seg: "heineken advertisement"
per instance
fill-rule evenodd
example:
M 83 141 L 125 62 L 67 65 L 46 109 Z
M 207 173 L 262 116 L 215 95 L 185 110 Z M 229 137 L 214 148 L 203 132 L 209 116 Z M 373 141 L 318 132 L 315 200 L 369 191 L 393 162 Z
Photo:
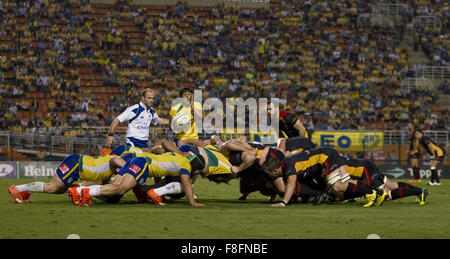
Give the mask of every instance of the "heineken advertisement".
M 45 178 L 52 177 L 55 172 L 56 174 L 56 170 L 60 162 L 48 162 L 41 161 L 37 162 L 18 162 L 19 166 L 18 165 L 19 171 L 19 177 L 22 178 Z

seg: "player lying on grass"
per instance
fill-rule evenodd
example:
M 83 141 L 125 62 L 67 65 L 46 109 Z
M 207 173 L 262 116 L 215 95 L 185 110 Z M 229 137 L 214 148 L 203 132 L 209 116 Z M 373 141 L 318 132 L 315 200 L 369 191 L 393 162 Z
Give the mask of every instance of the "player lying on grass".
M 272 205 L 278 207 L 287 205 L 295 191 L 298 182 L 306 184 L 316 183 L 318 189 L 327 191 L 342 192 L 348 197 L 355 197 L 366 196 L 367 202 L 363 207 L 371 207 L 376 201 L 376 204 L 381 204 L 385 197 L 382 191 L 378 192 L 371 187 L 360 184 L 355 185 L 349 181 L 350 177 L 344 165 L 343 159 L 336 150 L 328 148 L 319 148 L 319 149 L 297 153 L 289 156 L 284 160 L 278 160 L 272 157 L 266 157 L 271 160 L 267 162 L 267 166 L 262 169 L 274 179 L 283 177 L 286 185 L 282 202 Z
M 160 155 L 150 154 L 149 152 L 147 156 L 133 158 L 124 165 L 117 174 L 120 175 L 115 178 L 113 183 L 102 185 L 96 185 L 85 188 L 72 188 L 73 200 L 79 199 L 79 205 L 86 206 L 90 206 L 92 202 L 92 197 L 99 196 L 108 196 L 123 195 L 136 186 L 145 183 L 148 177 L 179 176 L 183 190 L 186 194 L 189 201 L 192 206 L 204 206 L 204 204 L 196 202 L 193 194 L 191 180 L 191 174 L 197 173 L 204 168 L 205 162 L 203 158 L 196 155 L 192 155 L 187 158 L 179 154 L 171 152 Z M 155 204 L 163 205 L 161 196 L 149 191 L 148 194 Z
M 361 159 L 363 160 L 344 157 L 345 165 L 353 182 L 358 181 L 359 184 L 367 184 L 376 189 L 383 190 L 387 195 L 386 200 L 393 200 L 410 196 L 417 196 L 416 203 L 420 206 L 425 204 L 430 193 L 428 190 L 416 187 L 410 184 L 402 182 L 391 182 L 386 176 L 381 173 L 374 163 L 369 160 Z M 334 193 L 333 197 L 338 200 L 342 200 L 346 198 L 341 194 Z
M 83 181 L 82 185 L 85 186 L 102 184 L 106 184 L 117 170 L 126 164 L 126 161 L 117 156 L 110 155 L 96 156 L 97 157 L 76 154 L 72 154 L 67 156 L 58 167 L 50 182 L 45 183 L 39 181 L 17 186 L 14 185 L 10 186 L 8 190 L 16 203 L 24 203 L 24 201 L 30 201 L 30 193 L 37 193 L 62 194 L 68 190 L 72 183 L 79 181 L 77 180 Z

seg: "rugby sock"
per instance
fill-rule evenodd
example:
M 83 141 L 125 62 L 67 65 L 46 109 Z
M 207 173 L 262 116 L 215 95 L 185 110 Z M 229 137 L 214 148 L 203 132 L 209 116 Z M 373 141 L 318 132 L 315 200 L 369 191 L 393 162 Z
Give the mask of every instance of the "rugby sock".
M 393 200 L 409 196 L 413 196 L 414 195 L 416 196 L 420 194 L 421 193 L 418 193 L 416 189 L 420 189 L 416 187 L 414 188 L 409 188 L 399 187 L 398 189 L 392 190 L 389 193 L 389 197 Z
M 416 192 L 416 195 L 420 195 L 422 192 L 422 188 L 417 187 L 407 183 L 403 182 L 399 182 L 397 183 L 399 188 L 403 188 L 413 190 Z
M 297 184 L 297 195 L 300 196 L 320 196 L 321 194 L 321 192 L 310 187 L 308 185 L 302 184 L 298 183 L 300 184 Z
M 93 185 L 88 187 L 89 189 L 89 195 L 93 197 L 95 196 L 99 196 L 100 194 L 100 189 L 101 185 Z
M 434 168 L 431 168 L 431 181 L 434 182 L 439 182 L 438 174 L 436 168 L 432 167 Z
M 30 192 L 28 193 L 36 192 L 40 193 L 44 192 L 44 188 L 45 184 L 44 182 L 35 182 L 31 183 L 22 185 L 15 186 L 16 190 L 17 190 L 20 192 Z
M 420 172 L 418 167 L 413 167 L 413 171 L 414 179 L 420 179 Z
M 183 189 L 180 183 L 178 182 L 172 182 L 168 184 L 158 188 L 155 188 L 154 191 L 157 194 L 161 196 L 173 194 L 178 194 L 183 192 Z
M 100 189 L 101 185 L 91 185 L 89 186 L 81 186 L 77 188 L 77 192 L 81 194 L 81 190 L 84 189 L 88 188 L 89 190 L 89 195 L 93 197 L 96 196 L 100 196 Z
M 363 182 L 359 181 L 357 181 L 357 184 L 350 183 L 349 182 L 346 190 L 344 193 L 344 200 L 351 199 L 355 198 L 360 197 L 366 194 L 370 194 L 373 193 L 373 189 L 367 184 Z

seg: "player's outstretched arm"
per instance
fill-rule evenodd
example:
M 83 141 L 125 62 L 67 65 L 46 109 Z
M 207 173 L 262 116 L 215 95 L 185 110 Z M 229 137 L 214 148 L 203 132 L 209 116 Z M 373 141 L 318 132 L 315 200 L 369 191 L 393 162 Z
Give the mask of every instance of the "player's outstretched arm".
M 286 190 L 284 194 L 283 199 L 281 203 L 277 203 L 272 205 L 274 207 L 285 207 L 291 198 L 295 190 L 295 186 L 297 181 L 297 175 L 290 175 L 287 180 Z
M 178 146 L 185 145 L 193 145 L 197 146 L 202 147 L 206 146 L 207 143 L 204 141 L 196 139 L 189 138 L 187 139 L 183 139 L 179 140 L 178 145 Z
M 184 175 L 181 175 L 181 182 L 187 198 L 192 206 L 196 207 L 200 207 L 205 206 L 204 204 L 196 202 L 194 197 L 190 176 L 186 174 L 182 174 Z
M 278 195 L 281 197 L 284 197 L 285 189 L 286 189 L 286 185 L 285 185 L 282 177 L 277 177 L 273 182 Z
M 161 140 L 162 147 L 166 150 L 170 152 L 172 152 L 180 154 L 187 157 L 188 155 L 188 154 L 182 151 L 177 147 L 175 143 L 168 140 Z

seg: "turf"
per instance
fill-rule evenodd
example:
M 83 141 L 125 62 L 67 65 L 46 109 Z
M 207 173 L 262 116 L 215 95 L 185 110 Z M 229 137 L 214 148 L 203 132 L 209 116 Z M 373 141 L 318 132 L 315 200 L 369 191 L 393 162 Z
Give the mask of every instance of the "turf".
M 119 204 L 108 204 L 95 200 L 92 207 L 71 206 L 66 195 L 32 194 L 33 204 L 15 204 L 7 191 L 9 185 L 28 183 L 31 179 L 0 179 L 0 187 L 3 191 L 0 197 L 0 238 L 50 238 L 63 239 L 73 233 L 77 234 L 83 239 L 99 238 L 162 239 L 286 239 L 338 238 L 365 239 L 369 234 L 376 233 L 383 239 L 450 238 L 450 180 L 443 180 L 442 186 L 426 186 L 424 182 L 414 185 L 427 188 L 431 191 L 429 203 L 423 206 L 415 205 L 415 197 L 407 197 L 399 200 L 388 202 L 379 207 L 363 208 L 359 202 L 344 204 L 327 202 L 319 207 L 308 204 L 295 204 L 282 208 L 272 208 L 266 197 L 253 192 L 246 201 L 239 201 L 238 182 L 234 180 L 229 185 L 212 183 L 203 179 L 196 181 L 195 191 L 199 201 L 207 206 L 200 208 L 192 208 L 185 198 L 168 204 L 164 207 L 147 204 L 137 204 L 132 192 L 127 193 Z

